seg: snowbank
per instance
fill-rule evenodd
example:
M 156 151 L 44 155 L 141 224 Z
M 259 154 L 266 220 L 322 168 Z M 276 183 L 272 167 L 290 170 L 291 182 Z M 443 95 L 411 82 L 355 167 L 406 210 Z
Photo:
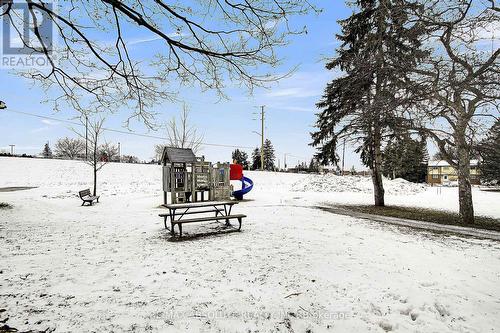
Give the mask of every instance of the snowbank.
M 339 176 L 332 174 L 325 174 L 323 175 L 310 175 L 305 178 L 298 181 L 292 185 L 292 190 L 299 192 L 350 192 L 373 193 L 373 184 L 370 177 L 354 176 Z M 426 184 L 420 184 L 412 183 L 400 178 L 392 180 L 384 178 L 383 182 L 385 190 L 387 194 L 413 194 L 422 192 L 426 190 L 427 186 Z

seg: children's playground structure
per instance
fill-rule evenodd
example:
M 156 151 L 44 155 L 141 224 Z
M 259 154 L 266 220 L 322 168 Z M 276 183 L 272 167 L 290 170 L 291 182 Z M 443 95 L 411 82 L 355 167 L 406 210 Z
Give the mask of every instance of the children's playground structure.
M 163 179 L 164 205 L 168 203 L 168 194 L 170 193 L 170 204 L 192 202 L 229 200 L 232 196 L 238 200 L 242 200 L 244 195 L 251 191 L 253 184 L 252 180 L 244 176 L 242 166 L 238 164 L 220 163 L 213 164 L 204 160 L 204 157 L 196 157 L 191 149 L 165 147 L 163 151 L 161 161 L 162 165 Z M 233 192 L 233 187 L 230 183 L 230 180 L 239 180 L 242 184 L 242 189 Z

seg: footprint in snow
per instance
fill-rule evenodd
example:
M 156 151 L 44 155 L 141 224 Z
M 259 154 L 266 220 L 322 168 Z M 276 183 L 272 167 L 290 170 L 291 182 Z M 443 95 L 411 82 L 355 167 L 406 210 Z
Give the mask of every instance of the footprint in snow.
M 387 321 L 383 320 L 385 321 L 381 321 L 380 320 L 379 325 L 384 331 L 388 332 L 393 330 L 393 325 Z

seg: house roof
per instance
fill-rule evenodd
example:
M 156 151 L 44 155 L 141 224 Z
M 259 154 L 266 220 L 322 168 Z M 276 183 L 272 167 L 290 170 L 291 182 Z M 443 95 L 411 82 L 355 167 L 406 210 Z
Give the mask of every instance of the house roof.
M 161 160 L 163 165 L 170 163 L 192 163 L 196 162 L 196 157 L 192 150 L 192 149 L 181 148 L 169 147 L 164 147 Z
M 447 162 L 443 160 L 438 160 L 440 161 L 430 161 L 428 162 L 428 166 L 437 167 L 444 167 L 449 166 L 451 165 Z M 474 159 L 469 161 L 471 166 L 477 166 L 478 164 L 478 160 L 476 159 Z

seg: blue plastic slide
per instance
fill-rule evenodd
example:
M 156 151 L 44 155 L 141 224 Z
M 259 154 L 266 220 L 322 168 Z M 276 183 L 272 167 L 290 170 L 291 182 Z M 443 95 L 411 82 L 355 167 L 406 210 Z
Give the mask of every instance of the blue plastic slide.
M 242 200 L 243 199 L 243 195 L 246 194 L 252 190 L 253 186 L 253 182 L 251 179 L 244 176 L 241 180 L 242 182 L 242 189 L 233 192 L 233 196 L 238 200 Z

